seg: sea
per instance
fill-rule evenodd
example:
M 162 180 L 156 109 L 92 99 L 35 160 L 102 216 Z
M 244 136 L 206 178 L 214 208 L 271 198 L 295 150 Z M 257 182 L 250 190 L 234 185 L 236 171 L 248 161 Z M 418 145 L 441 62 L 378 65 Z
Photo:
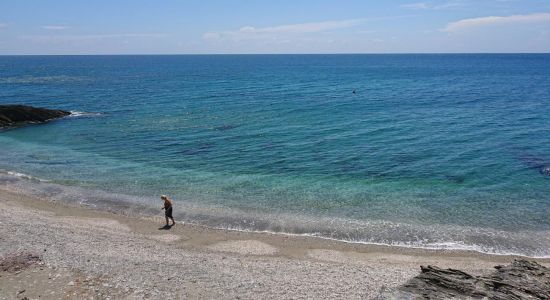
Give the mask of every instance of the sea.
M 42 124 L 0 130 L 0 187 L 54 201 L 84 205 L 130 215 L 162 216 L 160 194 L 165 194 L 175 200 L 174 215 L 179 222 L 233 230 L 312 236 L 349 242 L 435 249 L 461 249 L 497 254 L 515 254 L 533 257 L 550 257 L 550 176 L 544 172 L 550 165 L 550 54 L 404 54 L 350 55 L 157 55 L 77 56 L 0 56 L 0 104 L 22 104 L 71 111 L 71 116 Z

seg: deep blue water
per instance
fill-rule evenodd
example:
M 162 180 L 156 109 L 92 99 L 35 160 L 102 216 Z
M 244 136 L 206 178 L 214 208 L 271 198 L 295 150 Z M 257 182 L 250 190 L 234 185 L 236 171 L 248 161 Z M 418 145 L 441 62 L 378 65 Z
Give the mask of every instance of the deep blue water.
M 25 104 L 86 113 L 45 124 L 0 131 L 0 169 L 4 170 L 0 183 L 6 187 L 22 189 L 50 198 L 145 213 L 157 212 L 159 194 L 168 194 L 176 200 L 175 218 L 218 227 L 309 234 L 351 241 L 443 248 L 463 248 L 498 253 L 516 253 L 534 256 L 550 256 L 550 177 L 540 173 L 540 166 L 550 165 L 550 54 L 480 55 L 229 55 L 201 56 L 0 56 L 0 104 Z M 43 183 L 5 174 L 23 173 L 48 181 Z

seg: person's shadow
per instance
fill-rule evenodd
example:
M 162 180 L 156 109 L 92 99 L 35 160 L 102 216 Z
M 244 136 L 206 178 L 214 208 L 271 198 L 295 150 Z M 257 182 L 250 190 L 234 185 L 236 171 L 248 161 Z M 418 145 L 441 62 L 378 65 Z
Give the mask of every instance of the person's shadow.
M 170 230 L 172 226 L 170 225 L 165 225 L 162 227 L 158 228 L 158 230 Z

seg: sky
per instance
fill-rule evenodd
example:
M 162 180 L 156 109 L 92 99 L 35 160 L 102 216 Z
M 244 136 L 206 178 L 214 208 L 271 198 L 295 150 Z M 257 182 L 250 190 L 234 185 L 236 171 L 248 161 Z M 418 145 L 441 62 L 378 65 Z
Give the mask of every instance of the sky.
M 282 53 L 471 53 L 550 52 L 550 0 L 444 0 L 440 1 L 344 0 L 279 0 L 273 1 L 255 0 L 65 0 L 0 0 L 0 55 L 47 54 L 244 54 Z

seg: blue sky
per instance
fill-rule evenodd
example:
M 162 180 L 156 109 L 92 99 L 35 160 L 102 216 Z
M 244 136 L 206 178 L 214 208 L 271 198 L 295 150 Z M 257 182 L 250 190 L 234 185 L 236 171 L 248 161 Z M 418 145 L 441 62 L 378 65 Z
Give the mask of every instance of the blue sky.
M 118 0 L 1 0 L 0 5 L 0 54 L 197 54 L 220 53 L 347 53 L 488 52 L 550 52 L 550 0 L 521 0 L 365 1 L 339 0 L 294 1 L 194 0 Z

